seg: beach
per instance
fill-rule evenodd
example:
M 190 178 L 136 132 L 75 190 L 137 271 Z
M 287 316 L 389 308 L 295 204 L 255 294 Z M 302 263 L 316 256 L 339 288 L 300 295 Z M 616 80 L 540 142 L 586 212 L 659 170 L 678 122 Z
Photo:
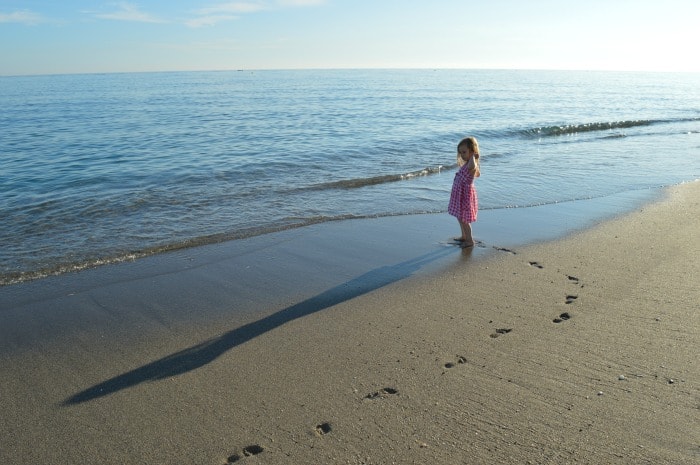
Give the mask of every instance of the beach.
M 474 225 L 478 248 L 461 250 L 449 241 L 459 231 L 455 220 L 446 214 L 414 215 L 333 222 L 201 247 L 0 288 L 0 463 L 143 464 L 403 464 L 564 463 L 687 464 L 700 462 L 700 317 L 698 313 L 700 262 L 700 183 L 696 181 L 669 188 L 661 199 L 625 214 L 555 238 L 527 235 L 528 221 L 508 225 L 492 219 L 490 229 Z

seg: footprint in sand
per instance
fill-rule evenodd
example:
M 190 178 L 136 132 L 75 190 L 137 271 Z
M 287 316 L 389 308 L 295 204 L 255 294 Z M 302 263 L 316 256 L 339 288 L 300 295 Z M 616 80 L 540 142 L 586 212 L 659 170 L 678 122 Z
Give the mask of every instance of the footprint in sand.
M 506 248 L 494 246 L 493 248 L 499 251 L 510 253 L 514 255 L 518 254 L 514 251 Z
M 365 396 L 366 399 L 374 399 L 381 398 L 385 397 L 389 395 L 394 395 L 398 394 L 398 390 L 390 387 L 387 387 L 377 392 L 372 393 Z
M 239 454 L 234 454 L 227 458 L 227 462 L 223 465 L 229 465 L 236 462 L 240 460 L 244 457 L 247 457 L 260 454 L 264 450 L 261 446 L 257 445 L 250 445 L 243 448 L 242 452 L 242 456 Z
M 532 262 L 528 262 L 530 266 L 532 266 L 539 269 L 543 269 L 544 267 L 542 265 L 535 261 L 530 261 Z
M 465 357 L 461 356 L 457 356 L 457 364 L 463 364 L 467 363 L 467 359 Z M 443 366 L 448 369 L 451 368 L 452 368 L 456 365 L 455 364 L 454 362 L 448 362 Z
M 567 295 L 566 298 L 566 304 L 570 304 L 574 302 L 578 297 L 577 295 Z
M 568 320 L 572 317 L 571 316 L 568 312 L 565 312 L 561 314 L 556 318 L 552 321 L 555 323 L 560 323 L 564 321 Z
M 331 432 L 332 431 L 332 427 L 330 423 L 329 422 L 325 422 L 316 426 L 316 433 L 321 436 L 325 435 Z
M 491 338 L 497 338 L 502 335 L 505 334 L 510 333 L 512 330 L 512 328 L 498 328 L 500 329 L 496 329 L 495 332 L 490 335 Z

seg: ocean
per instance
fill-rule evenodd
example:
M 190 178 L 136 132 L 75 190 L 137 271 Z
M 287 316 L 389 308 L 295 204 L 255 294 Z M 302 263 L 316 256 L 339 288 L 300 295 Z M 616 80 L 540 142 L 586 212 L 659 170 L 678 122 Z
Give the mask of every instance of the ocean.
M 244 71 L 101 74 L 0 77 L 0 286 L 204 244 L 242 238 L 315 223 L 352 218 L 445 212 L 456 166 L 456 144 L 463 136 L 476 136 L 481 146 L 481 177 L 477 181 L 481 209 L 517 209 L 653 190 L 700 178 L 700 74 L 489 70 L 352 70 Z

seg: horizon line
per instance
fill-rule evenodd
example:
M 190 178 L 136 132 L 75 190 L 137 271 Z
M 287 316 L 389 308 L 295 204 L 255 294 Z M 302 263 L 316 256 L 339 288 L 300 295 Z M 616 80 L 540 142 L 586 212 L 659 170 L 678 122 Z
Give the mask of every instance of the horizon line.
M 198 69 L 175 69 L 116 71 L 49 72 L 6 74 L 0 73 L 0 77 L 28 77 L 51 76 L 92 75 L 127 74 L 190 73 L 240 72 L 321 71 L 412 71 L 424 70 L 445 71 L 535 71 L 564 72 L 602 72 L 625 73 L 657 73 L 680 74 L 698 74 L 700 71 L 684 70 L 685 71 L 673 70 L 615 69 L 597 68 L 541 68 L 535 67 L 531 68 L 503 67 L 304 67 L 294 68 L 276 67 L 244 68 Z

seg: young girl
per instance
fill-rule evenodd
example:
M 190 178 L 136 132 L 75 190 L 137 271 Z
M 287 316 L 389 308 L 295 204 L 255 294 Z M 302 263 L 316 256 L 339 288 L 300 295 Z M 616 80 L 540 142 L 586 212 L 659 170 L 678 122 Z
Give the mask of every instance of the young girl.
M 478 199 L 474 184 L 474 179 L 480 176 L 479 161 L 480 154 L 477 140 L 472 136 L 459 141 L 457 160 L 460 167 L 455 176 L 448 208 L 448 213 L 457 218 L 461 228 L 461 237 L 455 238 L 464 249 L 475 245 L 472 235 L 471 223 L 476 221 L 478 209 Z

